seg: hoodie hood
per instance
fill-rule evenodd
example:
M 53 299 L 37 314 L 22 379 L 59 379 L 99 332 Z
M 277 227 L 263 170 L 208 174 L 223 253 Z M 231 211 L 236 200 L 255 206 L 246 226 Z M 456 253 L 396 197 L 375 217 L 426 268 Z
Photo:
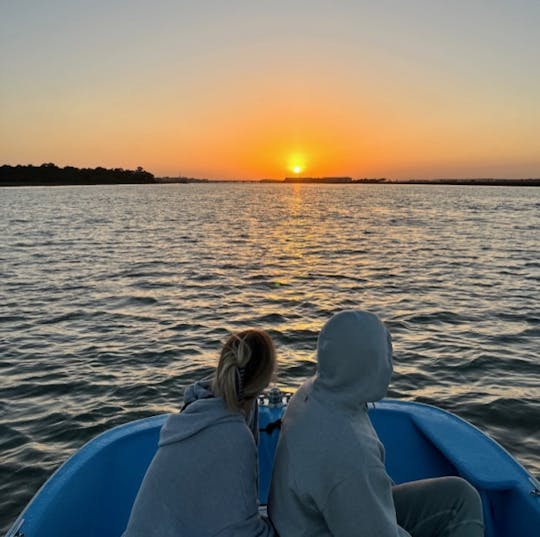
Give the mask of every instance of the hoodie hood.
M 392 372 L 392 347 L 390 335 L 381 320 L 374 314 L 364 311 L 344 311 L 333 316 L 324 326 L 319 335 L 317 346 L 317 354 L 318 370 L 314 380 L 314 391 L 327 402 L 334 402 L 340 406 L 355 409 L 363 406 L 368 402 L 378 401 L 386 395 Z
M 202 379 L 190 385 L 185 389 L 184 394 L 184 404 L 182 410 L 186 409 L 187 406 L 197 400 L 202 399 L 210 398 L 214 397 L 212 390 L 212 385 L 213 377 L 209 376 Z
M 162 428 L 160 434 L 159 447 L 182 441 L 211 426 L 231 422 L 240 422 L 245 424 L 245 417 L 240 413 L 229 410 L 221 397 L 215 397 L 211 390 L 212 378 L 207 378 L 190 385 L 184 392 L 184 406 L 181 413 L 171 415 Z

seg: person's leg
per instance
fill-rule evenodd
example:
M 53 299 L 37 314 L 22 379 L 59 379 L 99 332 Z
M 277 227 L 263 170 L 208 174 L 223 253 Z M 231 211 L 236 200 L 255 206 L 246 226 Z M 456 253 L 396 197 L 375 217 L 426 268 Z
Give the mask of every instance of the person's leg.
M 422 480 L 398 485 L 393 487 L 393 495 L 398 524 L 410 533 L 414 537 L 480 537 L 484 536 L 482 506 L 479 494 L 467 481 L 457 477 L 442 477 L 440 478 Z

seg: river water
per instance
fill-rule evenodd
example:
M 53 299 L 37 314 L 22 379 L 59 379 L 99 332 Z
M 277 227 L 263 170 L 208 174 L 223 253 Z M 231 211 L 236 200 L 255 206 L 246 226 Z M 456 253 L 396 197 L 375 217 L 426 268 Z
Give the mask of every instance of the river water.
M 353 308 L 369 309 L 380 315 L 394 336 L 395 370 L 389 397 L 432 403 L 468 419 L 497 440 L 536 476 L 540 476 L 540 188 L 371 185 L 190 184 L 0 189 L 0 534 L 4 531 L 47 477 L 77 448 L 103 430 L 130 420 L 179 409 L 185 385 L 211 371 L 221 343 L 230 331 L 256 326 L 269 330 L 279 351 L 278 386 L 292 390 L 314 371 L 314 350 L 318 331 L 333 312 Z

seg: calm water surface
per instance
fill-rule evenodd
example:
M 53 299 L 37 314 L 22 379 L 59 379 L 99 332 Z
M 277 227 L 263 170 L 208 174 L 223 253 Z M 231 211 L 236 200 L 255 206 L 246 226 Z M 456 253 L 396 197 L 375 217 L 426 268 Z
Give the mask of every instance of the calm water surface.
M 442 186 L 205 184 L 0 189 L 0 534 L 7 527 L 50 473 L 81 445 L 101 431 L 127 421 L 178 409 L 185 385 L 210 371 L 221 343 L 230 331 L 257 325 L 268 330 L 275 339 L 280 355 L 279 387 L 293 389 L 314 372 L 313 354 L 318 330 L 333 312 L 347 308 L 365 308 L 380 314 L 393 334 L 396 366 L 389 397 L 434 403 L 471 421 L 498 440 L 534 474 L 540 476 L 540 189 Z

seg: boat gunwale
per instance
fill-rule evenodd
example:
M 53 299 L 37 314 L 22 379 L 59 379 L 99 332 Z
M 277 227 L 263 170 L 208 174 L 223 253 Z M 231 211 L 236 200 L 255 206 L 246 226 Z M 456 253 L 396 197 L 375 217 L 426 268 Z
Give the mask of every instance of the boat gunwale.
M 425 435 L 428 425 L 441 419 L 455 430 L 466 430 L 470 437 L 479 442 L 504 462 L 508 470 L 516 478 L 506 479 L 498 479 L 497 474 L 488 479 L 470 472 L 471 468 L 464 469 L 461 464 L 464 459 L 459 459 L 456 463 L 456 452 L 448 449 L 444 441 L 435 442 L 436 447 L 473 485 L 489 491 L 516 490 L 529 497 L 534 509 L 540 510 L 540 497 L 534 497 L 533 491 L 540 488 L 540 484 L 505 448 L 475 425 L 451 412 L 426 403 L 387 399 L 369 405 L 370 412 L 392 412 L 400 415 L 407 414 L 415 426 Z M 98 453 L 124 439 L 161 427 L 170 414 L 162 414 L 144 418 L 118 425 L 101 433 L 87 442 L 60 465 L 37 491 L 7 532 L 5 537 L 16 537 L 24 525 L 41 516 L 50 504 L 50 498 L 55 496 L 72 476 Z M 428 439 L 433 442 L 433 438 L 427 435 Z

